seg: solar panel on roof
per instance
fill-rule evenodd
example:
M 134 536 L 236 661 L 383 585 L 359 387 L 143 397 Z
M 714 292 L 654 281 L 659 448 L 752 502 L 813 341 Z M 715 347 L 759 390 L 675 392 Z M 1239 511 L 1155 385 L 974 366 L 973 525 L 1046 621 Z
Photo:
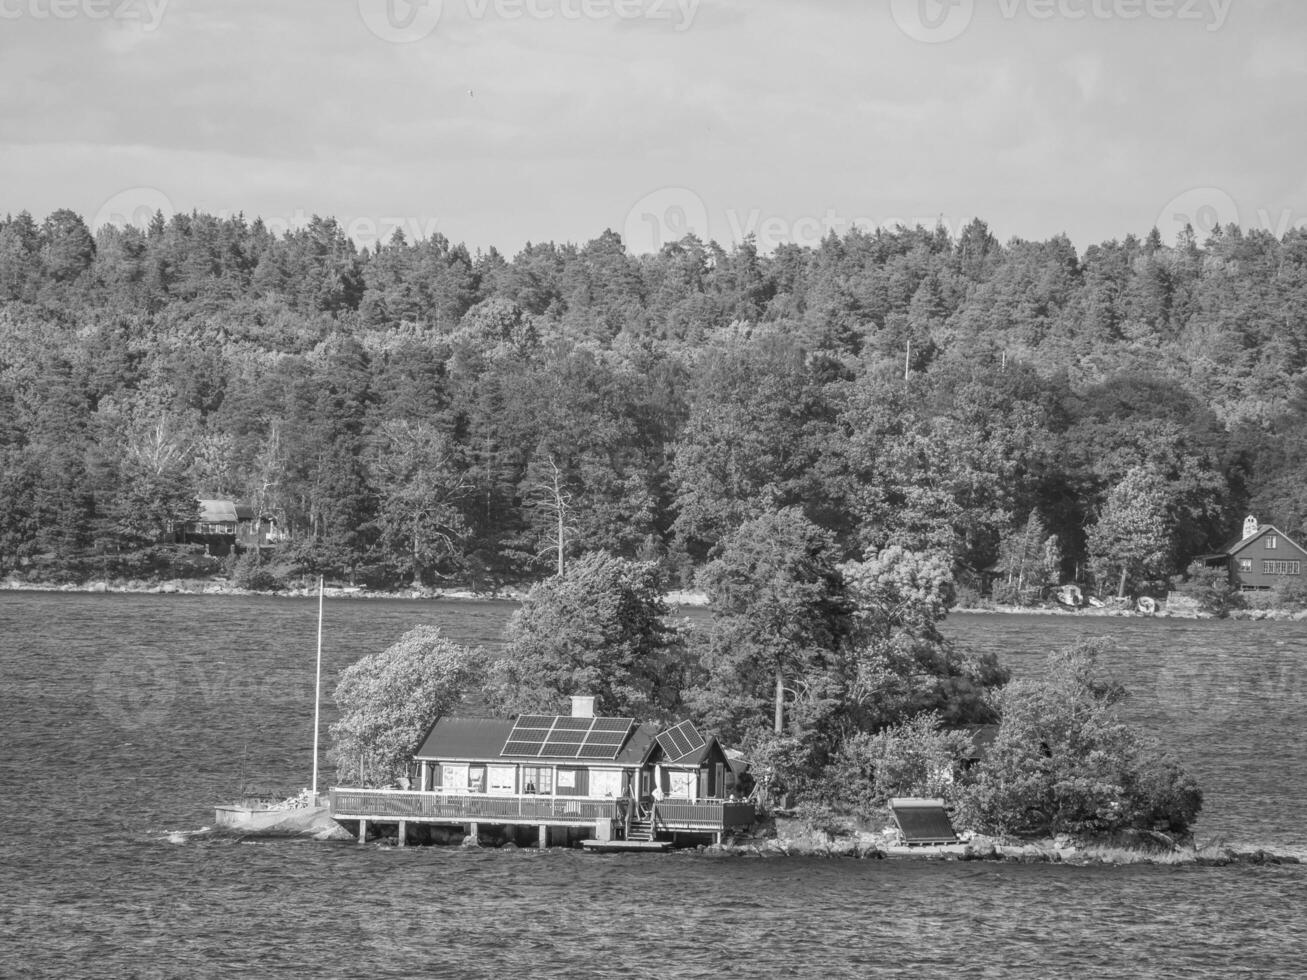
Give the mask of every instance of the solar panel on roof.
M 703 747 L 707 742 L 688 720 L 658 734 L 657 741 L 669 758 L 676 759 L 682 758 Z
M 586 732 L 590 730 L 595 719 L 591 718 L 585 718 L 569 717 L 563 716 L 556 719 L 553 727 L 555 731 Z
M 629 729 L 634 719 L 622 718 L 595 718 L 592 731 L 597 732 L 618 732 L 625 734 Z

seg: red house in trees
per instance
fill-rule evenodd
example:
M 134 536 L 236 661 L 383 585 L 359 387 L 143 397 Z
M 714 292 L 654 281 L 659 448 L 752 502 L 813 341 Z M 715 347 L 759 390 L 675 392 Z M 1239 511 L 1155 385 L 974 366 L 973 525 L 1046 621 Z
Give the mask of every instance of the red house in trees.
M 1219 552 L 1199 557 L 1209 567 L 1227 567 L 1231 584 L 1245 591 L 1269 590 L 1287 582 L 1300 582 L 1307 566 L 1307 551 L 1272 525 L 1260 525 L 1255 517 L 1249 516 L 1245 521 L 1242 535 Z

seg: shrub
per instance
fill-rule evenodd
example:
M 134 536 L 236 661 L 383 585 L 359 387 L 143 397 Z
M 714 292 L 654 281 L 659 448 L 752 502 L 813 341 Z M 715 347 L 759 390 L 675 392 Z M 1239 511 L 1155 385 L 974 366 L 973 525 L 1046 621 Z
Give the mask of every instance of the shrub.
M 1196 601 L 1200 609 L 1224 619 L 1233 610 L 1245 608 L 1247 604 L 1244 595 L 1230 583 L 1228 573 L 1225 569 L 1208 567 L 1196 560 L 1186 569 L 1185 580 L 1178 585 L 1176 590 Z
M 230 573 L 232 584 L 238 588 L 254 591 L 273 591 L 284 588 L 284 583 L 262 559 L 257 550 L 251 550 L 241 555 L 234 563 Z
M 827 771 L 827 797 L 863 812 L 885 806 L 891 798 L 906 796 L 942 797 L 952 800 L 955 796 L 958 764 L 970 747 L 970 736 L 963 731 L 942 729 L 940 717 L 934 713 L 925 713 L 876 733 L 859 733 L 844 741 Z
M 1274 601 L 1277 608 L 1293 611 L 1301 611 L 1307 609 L 1307 583 L 1299 579 L 1282 581 L 1273 591 Z
M 1125 694 L 1121 688 L 1100 682 L 1094 675 L 1094 658 L 1103 641 L 1095 641 L 1052 655 L 1046 681 L 1014 681 L 994 697 L 1001 717 L 997 737 L 960 798 L 961 817 L 978 830 L 1002 833 L 1109 833 L 1132 828 L 1146 830 L 1162 827 L 1175 834 L 1186 835 L 1201 808 L 1202 794 L 1193 778 L 1151 738 L 1120 721 L 1113 706 Z

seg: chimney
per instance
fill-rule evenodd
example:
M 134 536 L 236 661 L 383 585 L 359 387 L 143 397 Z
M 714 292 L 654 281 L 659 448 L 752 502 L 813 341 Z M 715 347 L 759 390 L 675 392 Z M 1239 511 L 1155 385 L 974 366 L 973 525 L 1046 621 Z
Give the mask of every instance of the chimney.
M 1258 521 L 1255 516 L 1248 516 L 1244 523 L 1242 538 L 1245 540 L 1257 534 L 1260 530 Z
M 572 717 L 577 718 L 594 718 L 594 704 L 595 698 L 592 696 L 583 696 L 571 695 L 572 711 Z

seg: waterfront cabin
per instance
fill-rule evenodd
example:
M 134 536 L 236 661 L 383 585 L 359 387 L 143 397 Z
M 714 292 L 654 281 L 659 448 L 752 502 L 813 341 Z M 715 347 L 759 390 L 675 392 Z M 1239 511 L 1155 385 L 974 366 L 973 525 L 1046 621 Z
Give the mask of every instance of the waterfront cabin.
M 224 556 L 235 550 L 267 547 L 275 544 L 279 538 L 275 523 L 270 517 L 257 515 L 252 507 L 229 500 L 213 499 L 197 499 L 198 519 L 184 524 L 175 534 L 178 543 L 205 544 L 206 553 L 215 556 Z
M 719 841 L 726 832 L 752 824 L 753 805 L 736 800 L 736 770 L 715 737 L 701 734 L 689 721 L 666 727 L 625 718 L 595 717 L 592 697 L 574 697 L 571 715 L 523 715 L 513 719 L 442 717 L 432 725 L 415 754 L 409 785 L 398 790 L 336 788 L 331 791 L 332 816 L 347 827 L 357 820 L 360 840 L 365 839 L 369 823 L 396 825 L 398 840 L 406 841 L 410 825 L 461 826 L 475 839 L 486 827 L 496 828 L 495 837 L 515 839 L 520 828 L 534 828 L 543 847 L 552 832 L 570 841 L 590 838 L 602 844 L 666 846 L 680 842 Z
M 1305 581 L 1302 577 L 1307 566 L 1307 551 L 1272 525 L 1260 525 L 1255 516 L 1250 516 L 1245 520 L 1242 534 L 1219 552 L 1198 557 L 1207 566 L 1227 569 L 1231 585 L 1244 591 L 1267 591 L 1285 583 Z

